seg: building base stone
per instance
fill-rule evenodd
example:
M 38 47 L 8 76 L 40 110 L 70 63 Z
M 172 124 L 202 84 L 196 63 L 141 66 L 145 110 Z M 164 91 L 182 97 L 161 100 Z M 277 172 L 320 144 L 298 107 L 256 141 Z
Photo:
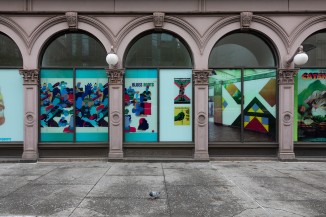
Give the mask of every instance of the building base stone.
M 122 160 L 124 156 L 123 152 L 109 152 L 108 156 L 109 160 L 117 160 L 121 159 Z
M 205 160 L 209 161 L 209 154 L 206 152 L 195 152 L 194 155 L 194 159 L 199 160 Z
M 280 152 L 278 155 L 279 160 L 284 161 L 296 161 L 295 155 L 294 152 Z
M 30 161 L 34 162 L 38 160 L 38 156 L 39 157 L 37 152 L 35 151 L 24 151 L 22 155 L 22 162 L 30 162 Z

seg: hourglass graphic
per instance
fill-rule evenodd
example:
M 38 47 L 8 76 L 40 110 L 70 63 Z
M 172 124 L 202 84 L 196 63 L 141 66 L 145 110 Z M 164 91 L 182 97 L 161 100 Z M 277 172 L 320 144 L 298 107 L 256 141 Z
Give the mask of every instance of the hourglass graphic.
M 0 89 L 0 126 L 4 124 L 5 121 L 4 110 L 5 109 L 3 97 L 1 90 L 1 86 Z

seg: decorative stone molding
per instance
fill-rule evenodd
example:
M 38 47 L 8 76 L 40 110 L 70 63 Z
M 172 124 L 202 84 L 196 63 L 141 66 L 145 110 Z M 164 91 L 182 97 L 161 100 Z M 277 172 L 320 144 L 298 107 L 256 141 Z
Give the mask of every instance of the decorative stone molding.
M 122 116 L 120 112 L 118 111 L 112 111 L 110 115 L 110 118 L 112 125 L 117 126 L 120 124 L 121 124 L 121 118 Z
M 109 78 L 109 84 L 123 84 L 124 69 L 119 69 L 115 68 L 111 69 L 110 68 L 106 68 L 106 73 Z
M 66 12 L 65 17 L 66 15 L 66 19 L 68 26 L 69 30 L 70 30 L 74 31 L 78 29 L 78 13 L 76 12 Z
M 287 126 L 288 126 L 292 125 L 293 121 L 293 116 L 291 112 L 287 111 L 288 112 L 284 112 L 282 115 L 282 123 Z
M 250 28 L 251 20 L 252 22 L 253 13 L 251 12 L 241 12 L 240 15 L 240 19 L 241 29 L 248 29 Z
M 153 19 L 154 25 L 156 30 L 162 30 L 164 22 L 165 13 L 159 12 L 154 12 L 153 15 Z
M 30 70 L 20 69 L 19 72 L 21 76 L 22 74 L 24 81 L 24 85 L 27 84 L 32 84 L 37 85 L 39 81 L 39 70 L 37 69 Z
M 25 116 L 25 120 L 24 123 L 25 121 L 25 126 L 32 127 L 34 125 L 35 121 L 35 114 L 32 112 L 26 112 Z
M 294 78 L 298 72 L 298 69 L 279 69 L 279 73 L 278 84 L 294 84 Z
M 212 73 L 211 70 L 193 70 L 193 80 L 195 85 L 208 85 L 208 78 L 211 74 Z
M 208 121 L 207 116 L 208 115 L 204 112 L 199 112 L 197 115 L 197 119 L 198 125 L 201 127 L 205 127 L 203 126 L 207 125 L 207 119 Z

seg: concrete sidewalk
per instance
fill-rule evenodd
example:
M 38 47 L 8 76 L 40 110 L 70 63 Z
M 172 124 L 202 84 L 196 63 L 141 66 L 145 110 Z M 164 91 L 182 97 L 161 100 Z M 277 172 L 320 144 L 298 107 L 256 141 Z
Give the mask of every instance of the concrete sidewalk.
M 13 164 L 0 164 L 0 216 L 69 216 L 73 217 L 80 216 L 149 216 L 153 217 L 162 216 L 189 217 L 194 216 L 203 217 L 212 216 L 217 217 L 238 216 L 260 217 L 271 216 L 279 217 L 286 216 L 326 216 L 326 162 L 290 162 L 260 161 L 220 162 L 214 161 L 205 163 L 126 163 L 104 162 Z M 161 191 L 161 197 L 155 200 L 148 199 L 150 190 Z

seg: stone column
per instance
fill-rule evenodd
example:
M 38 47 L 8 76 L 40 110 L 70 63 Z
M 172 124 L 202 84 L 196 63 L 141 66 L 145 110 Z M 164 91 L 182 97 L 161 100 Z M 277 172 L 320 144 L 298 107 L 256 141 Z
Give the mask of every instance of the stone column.
M 110 144 L 109 153 L 108 155 L 109 159 L 123 159 L 123 119 L 124 115 L 123 106 L 123 80 L 124 70 L 115 68 L 111 69 L 107 68 L 106 71 L 109 78 L 109 120 L 110 120 L 109 124 Z
M 38 95 L 39 87 L 38 89 L 39 73 L 38 69 L 27 70 L 21 68 L 20 73 L 23 77 L 24 83 L 23 82 L 24 88 L 24 149 L 22 157 L 23 160 L 32 161 L 37 161 L 38 157 Z
M 294 104 L 294 78 L 299 70 L 295 69 L 279 69 L 279 77 L 278 81 L 279 87 L 279 151 L 278 156 L 280 160 L 291 160 L 295 159 L 295 155 L 293 149 L 293 126 Z
M 195 111 L 194 113 L 195 117 L 194 120 L 195 142 L 195 147 L 194 158 L 197 159 L 209 160 L 208 147 L 208 77 L 212 72 L 209 70 L 193 70 L 194 94 Z

